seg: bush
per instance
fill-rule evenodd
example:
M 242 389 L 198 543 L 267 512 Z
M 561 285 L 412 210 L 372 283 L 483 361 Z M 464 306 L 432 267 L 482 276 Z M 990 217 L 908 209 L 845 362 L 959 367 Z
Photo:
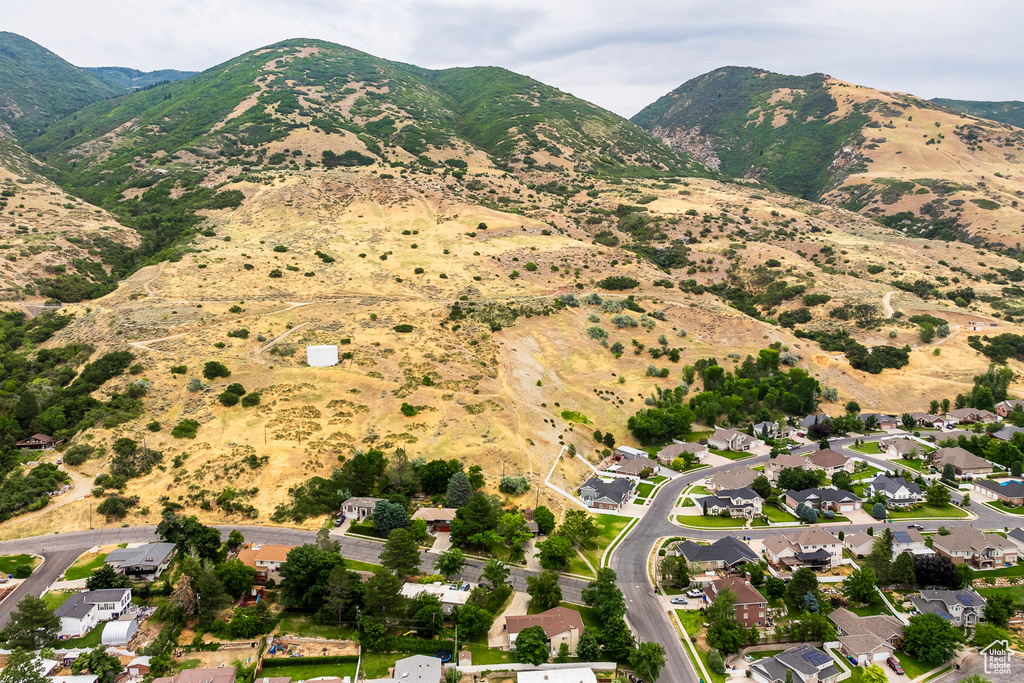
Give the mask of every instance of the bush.
M 240 399 L 238 395 L 228 391 L 225 391 L 220 394 L 218 398 L 221 404 L 227 407 L 231 407 L 237 405 Z
M 13 573 L 13 577 L 17 579 L 23 579 L 27 578 L 31 575 L 33 570 L 31 566 L 26 564 L 19 564 L 14 568 Z
M 226 366 L 221 363 L 214 361 L 209 361 L 204 365 L 203 375 L 206 379 L 211 380 L 221 377 L 225 378 L 230 377 L 231 373 Z
M 175 426 L 171 433 L 172 436 L 176 438 L 185 438 L 192 439 L 196 438 L 197 433 L 200 423 L 193 419 L 185 419 Z
M 610 290 L 624 290 L 638 287 L 641 284 L 636 280 L 632 278 L 624 276 L 610 276 L 597 282 L 597 286 L 603 289 Z
M 153 432 L 157 432 L 161 430 L 161 425 L 158 421 L 153 420 L 147 424 L 146 427 L 149 431 Z
M 231 331 L 227 333 L 227 336 L 233 338 L 248 339 L 250 335 L 249 329 L 242 328 L 237 330 Z
M 69 466 L 77 466 L 83 464 L 86 460 L 95 456 L 97 449 L 93 446 L 82 444 L 77 444 L 66 451 L 63 456 L 64 463 Z
M 269 274 L 270 279 L 271 278 L 282 278 L 283 274 L 281 270 L 276 268 L 272 270 L 271 270 Z
M 172 366 L 170 369 L 171 374 L 187 374 L 187 366 L 183 365 L 179 365 L 177 366 Z
M 725 666 L 722 657 L 718 650 L 709 650 L 708 657 L 709 667 L 714 674 L 725 675 Z
M 403 402 L 400 409 L 404 416 L 411 417 L 417 415 L 419 411 L 413 406 L 407 403 Z
M 408 333 L 413 331 L 413 326 L 408 324 L 403 324 L 393 327 L 393 331 L 400 333 Z
M 287 247 L 282 245 L 278 245 L 273 248 L 274 253 L 275 252 L 282 253 L 289 251 Z
M 187 386 L 187 390 L 192 393 L 195 393 L 206 388 L 206 386 L 197 378 L 192 378 Z
M 526 477 L 521 475 L 516 476 L 506 475 L 501 478 L 499 485 L 499 490 L 504 493 L 515 494 L 520 494 L 524 493 L 530 489 L 530 485 Z
M 250 393 L 241 398 L 241 405 L 244 407 L 254 407 L 260 405 L 261 397 L 259 393 Z
M 232 383 L 225 388 L 225 392 L 232 393 L 240 397 L 244 396 L 246 392 L 244 388 L 241 384 L 237 383 Z

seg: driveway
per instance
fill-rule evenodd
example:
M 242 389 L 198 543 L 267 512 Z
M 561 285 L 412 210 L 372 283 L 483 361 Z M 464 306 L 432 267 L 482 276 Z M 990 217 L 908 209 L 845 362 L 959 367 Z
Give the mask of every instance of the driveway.
M 9 620 L 10 614 L 16 607 L 17 603 L 28 594 L 39 598 L 78 557 L 84 549 L 80 548 L 74 548 L 41 553 L 44 558 L 44 562 L 8 596 L 0 604 L 0 628 L 5 627 Z
M 488 633 L 488 648 L 507 648 L 506 616 L 521 616 L 526 615 L 531 599 L 529 594 L 523 592 L 515 591 L 513 595 L 512 599 L 507 608 L 497 617 Z
M 450 536 L 450 532 L 437 532 L 434 542 L 431 548 L 428 552 L 437 554 L 441 554 L 452 547 Z

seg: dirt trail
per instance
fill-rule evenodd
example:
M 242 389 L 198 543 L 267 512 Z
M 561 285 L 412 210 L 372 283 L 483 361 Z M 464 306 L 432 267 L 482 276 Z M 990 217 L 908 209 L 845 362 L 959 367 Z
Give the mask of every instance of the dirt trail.
M 268 342 L 255 350 L 254 354 L 254 358 L 259 361 L 263 352 L 268 350 L 276 344 L 283 340 L 296 331 L 310 324 L 310 322 L 306 322 L 298 325 L 287 330 L 276 338 Z
M 160 263 L 157 273 L 143 284 L 143 288 L 149 296 L 156 296 L 150 288 L 150 284 L 163 274 L 166 265 L 166 261 Z
M 887 292 L 883 297 L 882 304 L 886 319 L 891 319 L 894 314 L 894 310 L 891 305 L 891 297 L 897 292 L 893 291 L 894 292 Z

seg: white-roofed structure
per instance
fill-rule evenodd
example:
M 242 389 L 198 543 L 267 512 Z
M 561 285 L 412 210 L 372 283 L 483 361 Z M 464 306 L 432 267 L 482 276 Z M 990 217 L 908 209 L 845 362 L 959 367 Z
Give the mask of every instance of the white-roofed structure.
M 537 671 L 523 671 L 517 672 L 517 683 L 596 683 L 597 679 L 593 670 L 585 668 L 568 668 L 564 669 L 549 669 Z
M 317 345 L 313 346 L 307 346 L 307 362 L 310 367 L 324 367 L 333 366 L 338 364 L 338 347 L 335 345 Z
M 78 675 L 69 675 L 55 676 L 48 679 L 48 683 L 97 683 L 98 679 L 98 675 L 84 674 Z
M 448 614 L 454 606 L 462 606 L 466 605 L 470 594 L 470 590 L 462 590 L 449 584 L 441 584 L 437 583 L 427 584 L 405 583 L 400 591 L 405 598 L 413 599 L 424 593 L 435 595 L 439 598 L 444 612 Z
M 101 636 L 101 644 L 107 646 L 127 645 L 138 629 L 138 625 L 136 620 L 131 620 L 115 621 L 107 622 L 104 627 Z

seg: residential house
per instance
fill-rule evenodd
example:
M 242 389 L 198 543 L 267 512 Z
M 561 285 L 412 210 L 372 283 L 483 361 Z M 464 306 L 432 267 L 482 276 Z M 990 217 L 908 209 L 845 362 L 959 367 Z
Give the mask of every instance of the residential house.
M 1006 417 L 1015 410 L 1015 408 L 1020 407 L 1024 410 L 1024 400 L 1016 399 L 1008 399 L 995 404 L 995 413 L 1001 417 Z
M 1013 542 L 1018 548 L 1020 552 L 1018 553 L 1024 553 L 1024 529 L 1018 527 L 1018 528 L 1011 530 L 1007 533 L 1007 539 Z
M 1011 425 L 1005 425 L 998 430 L 989 434 L 993 438 L 1002 441 L 1010 441 L 1015 433 L 1024 432 L 1024 428 Z
M 863 666 L 884 662 L 888 657 L 893 655 L 893 651 L 903 632 L 903 625 L 898 619 L 887 614 L 861 617 L 846 609 L 841 607 L 832 611 L 828 616 L 835 625 L 841 652 L 849 657 L 853 657 L 858 665 Z
M 628 502 L 634 489 L 634 482 L 627 478 L 616 478 L 609 480 L 605 480 L 598 477 L 593 477 L 585 482 L 580 489 L 580 495 L 587 507 L 603 510 L 617 511 Z
M 873 548 L 875 538 L 863 532 L 856 532 L 844 536 L 843 546 L 856 556 L 866 556 L 870 554 Z
M 824 471 L 829 478 L 842 471 L 852 474 L 854 470 L 854 461 L 851 459 L 831 449 L 821 449 L 807 456 L 810 468 Z
M 938 554 L 948 557 L 955 564 L 966 563 L 977 569 L 986 569 L 1017 564 L 1018 550 L 1015 542 L 995 533 L 985 533 L 968 524 L 950 527 L 947 535 L 936 535 L 932 537 L 932 549 Z
M 870 418 L 874 418 L 875 429 L 886 431 L 899 428 L 899 421 L 893 416 L 875 413 L 867 413 L 858 415 L 859 421 L 866 426 Z
M 736 595 L 735 606 L 736 619 L 746 627 L 761 626 L 766 622 L 767 601 L 747 579 L 734 577 L 717 579 L 705 584 L 704 588 L 705 596 L 709 602 L 713 602 L 723 590 L 730 590 Z
M 140 676 L 144 676 L 150 672 L 150 664 L 152 657 L 150 656 L 137 656 L 128 663 L 127 668 L 128 675 L 133 677 Z
M 175 676 L 155 678 L 153 683 L 235 683 L 236 677 L 236 670 L 232 667 L 223 667 L 219 668 L 208 668 L 186 669 Z
M 278 572 L 287 559 L 288 554 L 294 546 L 267 544 L 249 544 L 242 547 L 238 552 L 237 558 L 246 565 L 255 569 L 257 573 L 255 580 L 256 585 L 266 585 L 269 579 L 279 580 Z M 275 576 L 271 576 L 272 572 Z
M 439 583 L 426 584 L 412 583 L 404 583 L 401 589 L 401 593 L 405 598 L 414 599 L 424 593 L 437 596 L 441 603 L 442 608 L 445 614 L 450 614 L 453 607 L 461 607 L 466 605 L 471 591 L 462 589 L 463 584 L 456 585 Z
M 518 671 L 516 679 L 517 683 L 597 683 L 596 675 L 592 669 L 586 668 L 569 668 L 565 669 L 552 669 L 532 671 Z
M 764 539 L 764 547 L 769 561 L 774 565 L 784 565 L 793 569 L 805 566 L 815 569 L 827 569 L 839 564 L 842 558 L 842 545 L 837 538 L 820 527 L 814 526 L 788 533 L 779 533 Z
M 642 477 L 644 470 L 650 471 L 648 476 L 656 476 L 660 471 L 660 466 L 658 462 L 647 457 L 639 457 L 623 462 L 615 471 L 617 474 L 629 476 Z
M 446 532 L 450 531 L 450 527 L 452 522 L 456 516 L 457 509 L 453 508 L 443 508 L 421 507 L 414 512 L 412 519 L 421 519 L 426 522 L 430 533 Z
M 951 425 L 979 423 L 990 424 L 999 421 L 999 416 L 995 413 L 984 409 L 972 408 L 964 408 L 950 411 L 946 413 L 947 422 Z
M 508 649 L 512 652 L 515 648 L 515 639 L 523 629 L 534 626 L 540 626 L 546 634 L 552 656 L 556 655 L 563 641 L 568 645 L 570 656 L 576 656 L 576 649 L 579 637 L 585 630 L 582 619 L 578 611 L 562 607 L 556 607 L 536 615 L 514 616 L 506 616 L 506 631 L 508 639 Z
M 761 474 L 761 473 L 744 466 L 736 466 L 727 470 L 719 472 L 715 474 L 706 480 L 705 485 L 709 490 L 714 491 L 726 489 L 733 489 L 749 487 Z
M 395 661 L 392 679 L 401 683 L 440 683 L 443 675 L 443 664 L 437 657 L 422 655 L 415 655 Z
M 941 472 L 947 463 L 952 465 L 957 476 L 969 475 L 973 476 L 989 474 L 994 471 L 993 464 L 960 447 L 950 447 L 937 449 L 931 455 L 931 464 Z
M 670 465 L 673 460 L 684 456 L 684 454 L 692 454 L 699 461 L 709 454 L 709 447 L 705 444 L 693 443 L 689 443 L 671 444 L 661 449 L 657 455 L 657 460 L 664 465 Z
M 840 672 L 831 656 L 807 643 L 803 644 L 790 648 L 770 658 L 763 658 L 752 662 L 749 666 L 753 679 L 761 683 L 781 683 L 787 680 L 787 673 L 794 683 L 837 683 Z
M 700 545 L 691 540 L 685 540 L 677 544 L 674 549 L 675 555 L 683 557 L 693 572 L 703 572 L 721 570 L 729 571 L 737 569 L 748 562 L 757 563 L 759 559 L 758 555 L 745 543 L 733 536 L 727 536 L 721 538 L 709 545 Z
M 698 505 L 709 515 L 713 516 L 718 515 L 725 511 L 729 512 L 730 517 L 752 519 L 762 515 L 763 501 L 758 494 L 749 488 L 720 490 L 712 495 L 701 498 L 697 500 Z
M 643 457 L 649 457 L 649 452 L 627 446 L 618 446 L 614 454 L 614 458 L 616 461 L 627 460 Z
M 929 556 L 934 554 L 933 550 L 927 546 L 926 541 L 922 534 L 917 529 L 894 529 L 893 532 L 894 537 L 892 551 L 892 559 L 895 560 L 902 552 L 907 552 L 914 556 Z
M 114 549 L 105 558 L 105 563 L 110 565 L 118 572 L 126 575 L 135 580 L 155 581 L 169 565 L 174 556 L 175 544 L 171 543 L 149 543 L 132 548 Z
M 912 597 L 911 601 L 920 614 L 935 613 L 948 620 L 955 626 L 973 626 L 983 619 L 986 600 L 971 588 L 953 591 L 947 590 L 921 590 L 919 596 Z
M 801 430 L 802 431 L 806 432 L 816 425 L 831 422 L 831 417 L 822 413 L 810 415 L 802 419 L 798 424 Z
M 879 448 L 889 456 L 898 459 L 913 459 L 924 456 L 929 449 L 917 441 L 908 437 L 899 436 L 879 440 Z
M 790 437 L 795 433 L 795 429 L 787 425 L 769 421 L 765 421 L 753 425 L 753 435 L 760 439 L 769 438 L 773 439 Z
M 764 445 L 764 442 L 756 438 L 733 429 L 719 429 L 715 430 L 714 434 L 708 439 L 708 445 L 712 448 L 720 450 L 743 452 Z
M 803 456 L 788 454 L 781 454 L 766 463 L 764 473 L 771 483 L 775 483 L 782 470 L 796 468 L 807 469 L 809 464 L 807 458 Z
M 913 482 L 908 482 L 904 477 L 891 477 L 880 474 L 869 484 L 869 490 L 872 495 L 881 491 L 885 497 L 887 506 L 902 507 L 911 506 L 923 499 L 923 494 L 919 486 Z
M 862 500 L 851 492 L 834 488 L 817 488 L 798 491 L 790 490 L 786 492 L 785 504 L 794 509 L 801 503 L 818 510 L 831 510 L 836 513 L 851 512 L 862 509 Z
M 1019 506 L 1024 505 L 1024 483 L 1018 480 L 997 481 L 988 479 L 974 479 L 973 484 L 973 492 L 978 494 L 982 498 L 990 500 L 997 500 L 1010 505 Z
M 41 434 L 36 434 L 23 440 L 16 442 L 15 446 L 20 449 L 27 450 L 53 450 L 58 444 L 63 443 L 63 440 L 56 440 L 47 435 Z
M 929 414 L 922 412 L 912 412 L 910 415 L 918 427 L 941 429 L 947 425 L 947 420 L 943 417 Z
M 377 502 L 386 499 L 369 497 L 350 497 L 343 502 L 341 506 L 341 512 L 347 517 L 351 517 L 357 520 L 361 520 L 372 515 L 376 506 Z
M 131 588 L 107 589 L 81 592 L 70 597 L 53 611 L 60 620 L 59 636 L 74 638 L 80 637 L 94 628 L 101 622 L 117 619 L 131 606 Z

